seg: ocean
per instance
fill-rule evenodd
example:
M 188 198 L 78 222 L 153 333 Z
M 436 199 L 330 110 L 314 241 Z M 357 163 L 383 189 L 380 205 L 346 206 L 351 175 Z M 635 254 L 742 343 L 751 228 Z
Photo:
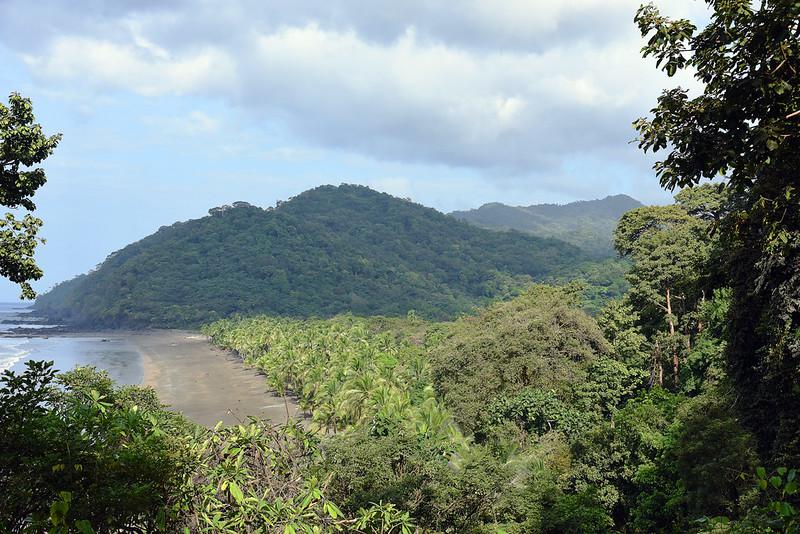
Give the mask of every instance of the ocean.
M 104 333 L 102 334 L 56 334 L 52 336 L 40 335 L 21 337 L 0 337 L 0 372 L 7 370 L 21 372 L 25 370 L 25 362 L 29 360 L 54 360 L 54 368 L 60 371 L 70 370 L 76 366 L 90 365 L 107 371 L 112 379 L 119 384 L 140 384 L 143 377 L 142 359 L 137 347 L 122 334 Z M 44 329 L 47 325 L 31 324 L 30 307 L 24 303 L 0 303 L 0 336 L 18 327 Z

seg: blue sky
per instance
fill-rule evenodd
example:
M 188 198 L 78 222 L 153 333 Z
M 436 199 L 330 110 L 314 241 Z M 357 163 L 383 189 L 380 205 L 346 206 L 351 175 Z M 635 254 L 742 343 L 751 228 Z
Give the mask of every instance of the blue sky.
M 671 197 L 659 189 L 650 169 L 653 160 L 628 143 L 634 135 L 629 123 L 652 107 L 661 88 L 693 81 L 667 79 L 637 53 L 642 44 L 632 20 L 638 2 L 626 0 L 521 0 L 448 2 L 282 1 L 189 1 L 5 0 L 0 6 L 0 93 L 19 92 L 33 99 L 37 119 L 48 133 L 63 132 L 63 141 L 45 166 L 49 179 L 35 199 L 47 241 L 37 255 L 46 277 L 33 287 L 40 291 L 92 268 L 112 252 L 175 221 L 203 216 L 209 208 L 241 199 L 264 207 L 320 184 L 360 183 L 446 211 L 476 207 L 492 200 L 517 205 L 590 199 L 623 192 L 649 203 L 665 203 Z M 701 19 L 705 12 L 702 2 L 673 0 L 660 3 L 667 13 Z M 0 301 L 17 298 L 17 288 L 0 283 Z

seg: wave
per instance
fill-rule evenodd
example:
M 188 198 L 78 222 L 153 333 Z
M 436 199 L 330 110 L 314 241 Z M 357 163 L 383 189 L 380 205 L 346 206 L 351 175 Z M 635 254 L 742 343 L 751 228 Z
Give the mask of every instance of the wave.
M 14 352 L 10 354 L 0 354 L 0 373 L 10 369 L 15 364 L 30 354 L 30 350 L 21 349 L 19 345 L 14 345 L 7 347 L 2 347 Z

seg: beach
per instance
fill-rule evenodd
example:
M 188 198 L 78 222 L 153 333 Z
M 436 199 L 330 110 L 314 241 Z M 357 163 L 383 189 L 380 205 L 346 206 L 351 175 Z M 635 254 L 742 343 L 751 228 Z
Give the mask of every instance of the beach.
M 168 405 L 170 409 L 182 412 L 188 419 L 212 428 L 219 420 L 228 425 L 244 421 L 250 415 L 280 423 L 286 421 L 286 408 L 283 397 L 273 395 L 266 389 L 264 377 L 254 370 L 246 368 L 240 359 L 226 351 L 213 347 L 204 335 L 195 332 L 171 330 L 132 332 L 125 336 L 141 355 L 143 372 L 142 385 L 154 387 L 163 403 Z M 293 418 L 297 413 L 297 407 L 289 400 L 289 413 Z
M 267 390 L 264 377 L 255 370 L 246 368 L 240 358 L 229 352 L 214 347 L 205 336 L 197 332 L 172 330 L 76 332 L 44 328 L 39 325 L 9 323 L 0 323 L 0 371 L 8 369 L 18 373 L 23 372 L 27 360 L 51 360 L 56 370 L 66 371 L 78 366 L 93 366 L 106 371 L 117 385 L 143 385 L 153 387 L 169 409 L 181 412 L 192 421 L 210 427 L 221 421 L 227 425 L 243 422 L 249 414 L 276 423 L 286 422 L 287 407 L 283 399 Z M 11 317 L 26 309 L 15 303 L 0 304 L 0 319 Z M 291 417 L 297 416 L 296 403 L 290 397 L 287 402 Z

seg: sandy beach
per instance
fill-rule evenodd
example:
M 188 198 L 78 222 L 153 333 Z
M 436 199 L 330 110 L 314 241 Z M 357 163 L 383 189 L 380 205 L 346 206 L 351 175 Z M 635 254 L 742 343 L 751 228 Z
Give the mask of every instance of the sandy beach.
M 203 335 L 195 332 L 170 330 L 158 331 L 135 332 L 126 337 L 140 350 L 143 362 L 143 385 L 152 386 L 157 392 L 162 402 L 196 422 L 211 427 L 220 421 L 230 425 L 245 420 L 247 415 L 252 415 L 278 423 L 286 421 L 286 410 L 283 398 L 271 394 L 266 389 L 264 377 L 252 369 L 248 369 L 233 355 L 212 346 Z M 291 416 L 296 416 L 296 407 L 290 401 L 289 408 Z

